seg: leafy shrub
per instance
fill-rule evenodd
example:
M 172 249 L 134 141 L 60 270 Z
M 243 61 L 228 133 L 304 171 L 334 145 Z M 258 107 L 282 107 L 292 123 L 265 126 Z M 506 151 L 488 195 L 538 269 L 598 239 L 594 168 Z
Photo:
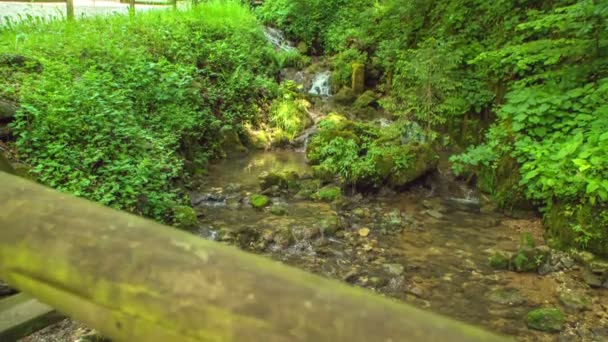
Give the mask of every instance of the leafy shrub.
M 4 32 L 0 44 L 0 53 L 22 55 L 41 64 L 41 72 L 28 72 L 0 63 L 0 70 L 12 77 L 0 81 L 13 89 L 11 95 L 19 100 L 21 107 L 14 124 L 19 153 L 32 167 L 33 173 L 45 184 L 104 204 L 168 222 L 173 222 L 174 208 L 186 200 L 173 180 L 183 174 L 184 156 L 199 164 L 220 152 L 219 137 L 221 126 L 240 127 L 241 122 L 257 120 L 260 105 L 277 94 L 272 77 L 278 68 L 273 50 L 266 42 L 255 18 L 236 1 L 209 1 L 192 10 L 141 13 L 133 18 L 122 16 L 101 17 L 68 22 L 58 21 L 37 25 L 17 25 Z
M 297 84 L 288 81 L 281 86 L 282 97 L 275 100 L 272 104 L 269 116 L 270 123 L 282 130 L 290 142 L 302 131 L 313 124 L 312 120 L 309 115 L 308 110 L 311 104 L 307 100 L 303 99 L 297 91 Z

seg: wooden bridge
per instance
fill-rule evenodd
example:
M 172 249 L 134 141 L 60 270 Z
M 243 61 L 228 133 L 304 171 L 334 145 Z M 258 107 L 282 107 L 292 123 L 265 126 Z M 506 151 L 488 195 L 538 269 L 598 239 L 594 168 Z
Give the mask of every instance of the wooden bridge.
M 11 341 L 17 338 L 18 328 L 28 321 L 18 313 L 24 306 L 52 321 L 54 312 L 51 307 L 98 330 L 115 341 L 165 342 L 170 341 L 367 341 L 502 341 L 506 340 L 482 330 L 334 280 L 327 279 L 172 228 L 46 188 L 40 185 L 0 171 L 0 278 L 34 299 L 24 297 L 5 299 L 0 309 L 0 341 Z

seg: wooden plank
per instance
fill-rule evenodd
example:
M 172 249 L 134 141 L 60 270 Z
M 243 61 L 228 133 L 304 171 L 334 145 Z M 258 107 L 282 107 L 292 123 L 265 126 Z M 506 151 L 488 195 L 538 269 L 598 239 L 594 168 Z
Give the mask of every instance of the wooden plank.
M 424 341 L 501 341 L 505 339 L 482 330 L 378 295 L 366 290 L 311 274 L 238 249 L 200 238 L 191 234 L 49 189 L 6 173 L 0 173 L 0 278 L 117 341 L 167 342 L 222 341 L 274 342 L 299 341 Z
M 41 303 L 37 300 L 24 294 L 19 294 L 0 300 L 0 341 L 15 341 L 36 331 L 57 322 L 65 317 L 49 306 Z

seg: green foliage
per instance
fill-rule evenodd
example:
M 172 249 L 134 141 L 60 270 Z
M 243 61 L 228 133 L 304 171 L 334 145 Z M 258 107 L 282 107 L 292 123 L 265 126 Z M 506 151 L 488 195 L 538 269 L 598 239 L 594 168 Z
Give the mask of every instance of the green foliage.
M 191 207 L 187 206 L 178 206 L 175 208 L 174 219 L 174 225 L 179 228 L 186 229 L 190 230 L 198 227 L 199 223 L 196 212 Z
M 366 54 L 355 49 L 347 49 L 333 56 L 331 60 L 332 74 L 332 86 L 337 89 L 341 88 L 343 86 L 351 86 L 351 79 L 353 71 L 351 66 L 356 63 L 365 63 L 367 59 L 367 55 Z
M 291 141 L 306 128 L 310 127 L 313 123 L 308 111 L 311 104 L 298 93 L 297 85 L 294 82 L 288 81 L 281 85 L 280 90 L 283 96 L 273 101 L 269 115 L 269 120 L 272 125 L 282 130 L 286 135 L 289 141 Z
M 14 124 L 19 152 L 44 184 L 108 205 L 171 223 L 175 207 L 186 201 L 173 180 L 183 174 L 184 156 L 199 164 L 208 158 L 220 154 L 219 137 L 221 127 L 228 125 L 238 128 L 242 122 L 256 120 L 260 104 L 276 93 L 271 77 L 277 70 L 274 52 L 266 42 L 255 18 L 235 1 L 209 1 L 192 10 L 141 13 L 133 18 L 119 16 L 101 17 L 68 22 L 59 21 L 38 25 L 17 25 L 5 31 L 0 42 L 0 53 L 21 55 L 40 64 L 40 72 L 0 62 L 0 74 L 11 76 L 0 81 L 6 87 L 3 94 L 19 100 L 21 107 Z
M 510 259 L 502 253 L 498 252 L 495 253 L 489 257 L 488 262 L 490 266 L 491 267 L 495 269 L 502 270 L 508 270 L 510 266 Z
M 459 95 L 458 89 L 460 85 L 454 74 L 461 61 L 459 52 L 453 53 L 453 48 L 450 44 L 430 38 L 419 45 L 417 49 L 410 49 L 399 55 L 394 67 L 394 76 L 392 86 L 392 98 L 385 100 L 385 106 L 410 119 L 416 119 L 429 125 L 444 124 L 450 115 L 460 115 L 467 111 L 467 103 Z
M 298 69 L 302 69 L 308 66 L 311 62 L 311 58 L 303 54 L 299 51 L 295 49 L 293 49 L 286 51 L 282 51 L 278 53 L 279 64 L 281 68 L 293 67 Z
M 608 107 L 605 100 L 608 96 L 608 58 L 606 52 L 608 45 L 607 23 L 608 7 L 607 3 L 588 1 L 560 1 L 556 6 L 546 9 L 533 9 L 527 12 L 528 20 L 517 26 L 518 39 L 508 46 L 479 54 L 472 62 L 488 71 L 488 76 L 495 79 L 516 78 L 510 85 L 505 96 L 505 103 L 497 109 L 498 121 L 487 135 L 487 143 L 469 150 L 465 155 L 455 158 L 457 172 L 461 173 L 468 168 L 489 167 L 506 154 L 517 161 L 520 174 L 518 188 L 548 212 L 557 203 L 573 208 L 572 212 L 585 212 L 584 207 L 593 207 L 603 216 L 608 200 L 608 133 Z M 566 243 L 580 247 L 598 246 L 605 242 L 606 224 L 589 225 L 589 220 L 569 220 L 563 212 L 558 220 L 553 213 L 551 219 L 545 221 L 549 224 L 569 231 L 557 234 L 563 237 L 569 236 Z M 601 248 L 593 247 L 599 253 Z M 564 220 L 572 223 L 564 225 Z
M 327 174 L 339 177 L 341 182 L 348 184 L 367 185 L 377 186 L 387 184 L 394 186 L 402 186 L 416 179 L 434 167 L 436 162 L 436 155 L 426 141 L 425 135 L 419 132 L 420 128 L 408 122 L 398 122 L 390 126 L 381 128 L 371 123 L 353 122 L 333 113 L 321 122 L 318 134 L 308 143 L 307 156 L 310 162 L 318 165 L 317 170 L 321 170 Z

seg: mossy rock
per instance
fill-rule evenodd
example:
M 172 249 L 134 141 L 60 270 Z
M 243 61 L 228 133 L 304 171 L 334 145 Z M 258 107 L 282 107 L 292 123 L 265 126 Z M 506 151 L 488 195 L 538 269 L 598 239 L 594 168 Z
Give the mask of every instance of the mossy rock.
M 357 97 L 355 93 L 352 88 L 346 87 L 342 87 L 333 97 L 333 99 L 336 103 L 344 105 L 350 105 L 354 103 L 356 101 Z
M 286 190 L 287 189 L 291 190 L 296 191 L 300 188 L 299 181 L 299 174 L 294 171 L 284 171 L 282 172 L 264 172 L 258 177 L 260 180 L 260 187 L 262 191 L 266 190 L 274 186 L 280 189 Z
M 320 179 L 307 179 L 299 182 L 299 188 L 296 197 L 303 199 L 312 199 L 312 196 L 322 187 L 323 183 Z
M 196 229 L 199 225 L 199 221 L 195 210 L 188 206 L 177 206 L 174 210 L 174 225 L 179 228 L 189 230 Z
M 0 98 L 0 121 L 6 121 L 12 119 L 15 115 L 18 109 L 18 105 L 11 101 L 10 101 Z
M 221 131 L 221 143 L 222 149 L 226 154 L 230 155 L 239 154 L 243 154 L 248 152 L 248 149 L 244 146 L 237 133 L 235 129 L 230 126 L 224 126 Z
M 500 270 L 508 270 L 510 266 L 510 258 L 506 255 L 502 253 L 498 252 L 495 253 L 489 257 L 489 264 L 492 268 Z
M 296 47 L 299 52 L 304 55 L 308 53 L 309 47 L 307 43 L 303 41 L 300 41 L 297 45 Z
M 272 214 L 276 216 L 284 216 L 288 214 L 288 212 L 287 207 L 283 205 L 279 205 L 275 204 L 276 205 L 272 205 L 270 209 L 271 214 Z
M 558 332 L 562 330 L 564 325 L 565 319 L 564 315 L 560 309 L 554 308 L 540 308 L 532 311 L 527 314 L 525 320 L 528 328 L 541 331 L 548 332 Z
M 250 196 L 249 201 L 249 202 L 253 208 L 260 209 L 267 207 L 270 203 L 270 199 L 267 196 L 256 194 Z
M 342 227 L 339 219 L 337 215 L 332 215 L 321 219 L 319 226 L 320 224 L 320 229 L 322 233 L 325 237 L 332 236 L 334 236 L 338 231 L 342 229 Z
M 401 122 L 387 128 L 368 122 L 355 122 L 338 115 L 332 115 L 319 123 L 320 130 L 311 140 L 307 147 L 307 157 L 309 162 L 314 165 L 313 169 L 317 177 L 329 181 L 329 176 L 335 177 L 339 175 L 341 183 L 365 186 L 373 186 L 388 185 L 394 187 L 401 187 L 407 185 L 436 168 L 438 161 L 438 155 L 431 144 L 413 140 L 403 135 L 403 129 L 408 124 Z M 336 143 L 347 148 L 341 150 L 346 152 L 342 155 L 336 152 L 335 146 L 328 150 L 325 146 Z
M 355 63 L 352 66 L 352 89 L 355 94 L 362 94 L 365 89 L 365 64 Z
M 560 302 L 569 310 L 576 311 L 583 311 L 589 308 L 589 306 L 591 303 L 591 299 L 583 293 L 571 292 L 564 292 L 559 294 L 559 298 Z
M 264 172 L 259 176 L 260 184 L 260 188 L 262 191 L 272 187 L 276 186 L 281 189 L 288 189 L 288 182 L 284 175 L 280 173 L 276 172 Z
M 386 153 L 381 154 L 376 157 L 376 167 L 380 176 L 388 181 L 389 186 L 400 187 L 407 185 L 433 170 L 437 167 L 439 158 L 437 153 L 430 144 L 425 144 L 411 143 L 394 148 L 388 149 Z M 403 156 L 411 156 L 406 166 L 401 166 L 399 163 Z
M 336 186 L 328 186 L 321 189 L 312 196 L 312 198 L 318 201 L 331 202 L 337 201 L 341 199 L 342 199 L 342 191 L 340 187 Z
M 373 106 L 377 101 L 377 97 L 375 93 L 373 91 L 369 90 L 367 91 L 366 91 L 361 95 L 357 98 L 353 105 L 356 109 L 362 109 Z
M 286 206 L 279 204 L 275 204 L 271 207 L 270 208 L 270 213 L 276 216 L 283 216 L 287 215 L 288 211 Z
M 245 144 L 252 149 L 265 150 L 270 148 L 272 144 L 273 138 L 271 133 L 263 129 L 254 129 L 250 126 L 245 126 L 244 131 L 244 136 Z

